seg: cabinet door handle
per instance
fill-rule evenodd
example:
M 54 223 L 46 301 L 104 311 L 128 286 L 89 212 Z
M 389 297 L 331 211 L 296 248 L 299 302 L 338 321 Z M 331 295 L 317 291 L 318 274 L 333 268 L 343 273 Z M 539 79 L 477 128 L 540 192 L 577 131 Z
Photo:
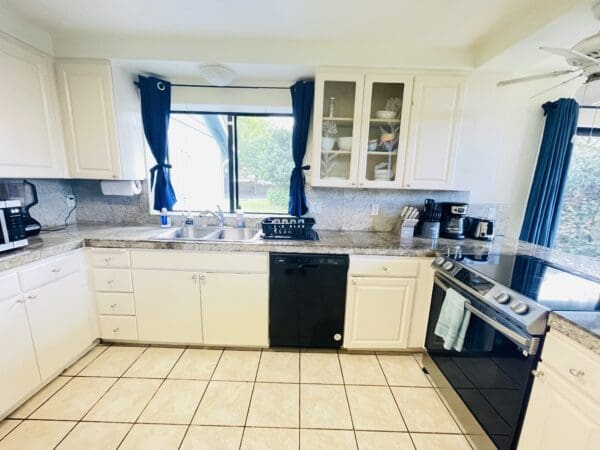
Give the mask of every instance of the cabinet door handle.
M 112 285 L 114 281 L 115 280 L 110 279 L 112 280 L 107 280 L 107 284 Z
M 120 328 L 118 327 L 113 329 L 113 333 L 115 333 L 119 332 Z
M 29 295 L 28 294 L 27 299 L 31 300 L 35 300 L 37 297 L 37 295 Z
M 192 276 L 192 280 L 196 281 L 197 279 L 198 281 L 198 275 L 194 274 Z
M 572 376 L 576 377 L 580 377 L 584 375 L 585 375 L 585 373 L 584 371 L 571 368 L 570 370 L 569 368 L 569 372 Z
M 62 270 L 59 268 L 55 268 L 51 270 L 53 273 L 58 273 Z
M 110 308 L 114 308 L 112 309 L 116 308 L 117 304 L 115 303 L 114 303 L 110 305 Z
M 26 300 L 22 298 L 20 298 L 16 300 L 16 303 L 20 303 L 21 304 L 25 303 Z
M 110 263 L 112 260 L 112 258 L 108 257 L 106 259 L 105 257 L 105 262 L 106 264 L 110 264 Z
M 389 268 L 386 266 L 384 266 L 383 268 L 383 272 L 384 270 L 385 272 L 389 271 Z
M 201 277 L 200 275 L 200 279 L 201 281 L 205 281 L 206 278 L 203 274 Z

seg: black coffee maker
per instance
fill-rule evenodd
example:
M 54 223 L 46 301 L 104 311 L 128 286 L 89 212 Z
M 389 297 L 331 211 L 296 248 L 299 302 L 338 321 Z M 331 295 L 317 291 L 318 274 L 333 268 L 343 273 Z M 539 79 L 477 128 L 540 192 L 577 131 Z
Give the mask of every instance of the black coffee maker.
M 440 203 L 441 207 L 440 236 L 445 238 L 456 239 L 465 239 L 465 219 L 467 215 L 468 208 L 468 204 L 464 203 L 445 202 Z

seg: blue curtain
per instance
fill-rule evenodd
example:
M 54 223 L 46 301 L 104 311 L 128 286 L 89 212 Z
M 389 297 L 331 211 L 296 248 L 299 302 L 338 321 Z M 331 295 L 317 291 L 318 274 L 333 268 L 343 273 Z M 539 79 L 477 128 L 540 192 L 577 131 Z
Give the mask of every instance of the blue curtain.
M 140 90 L 142 118 L 145 136 L 155 159 L 156 163 L 150 170 L 150 184 L 154 192 L 154 209 L 160 211 L 163 207 L 171 211 L 177 200 L 170 178 L 170 168 L 168 152 L 168 132 L 171 102 L 171 83 L 154 77 L 146 77 L 139 75 L 137 84 Z
M 290 89 L 291 93 L 294 122 L 292 137 L 292 153 L 295 166 L 291 174 L 290 182 L 289 205 L 288 211 L 290 215 L 299 217 L 307 213 L 308 209 L 305 193 L 305 185 L 304 170 L 310 169 L 310 166 L 303 166 L 303 160 L 305 155 L 314 96 L 314 81 L 310 80 L 296 82 Z
M 546 102 L 542 107 L 546 116 L 546 121 L 539 154 L 520 236 L 521 240 L 548 247 L 553 246 L 559 220 L 560 210 L 563 195 L 572 151 L 572 137 L 576 134 L 579 109 L 578 103 L 572 99 L 562 98 L 554 102 Z

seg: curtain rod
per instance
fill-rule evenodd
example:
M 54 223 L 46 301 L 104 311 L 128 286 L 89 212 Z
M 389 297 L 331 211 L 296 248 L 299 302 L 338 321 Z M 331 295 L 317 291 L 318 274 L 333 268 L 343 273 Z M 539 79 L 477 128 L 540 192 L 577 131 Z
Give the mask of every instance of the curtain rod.
M 183 87 L 206 88 L 231 89 L 260 89 L 283 90 L 289 90 L 289 87 L 273 86 L 245 86 L 241 85 L 225 86 L 220 86 L 197 84 L 184 84 L 172 83 L 171 86 L 174 87 Z

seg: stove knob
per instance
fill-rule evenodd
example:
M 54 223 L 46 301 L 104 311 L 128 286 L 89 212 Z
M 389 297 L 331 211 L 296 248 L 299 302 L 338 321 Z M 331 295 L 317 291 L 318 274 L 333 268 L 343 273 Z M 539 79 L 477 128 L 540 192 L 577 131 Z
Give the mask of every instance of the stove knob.
M 454 266 L 454 264 L 452 262 L 448 261 L 446 261 L 442 266 L 443 269 L 448 271 L 451 270 Z
M 441 266 L 444 262 L 445 261 L 444 257 L 440 257 L 442 256 L 438 257 L 434 260 L 434 264 L 438 266 Z
M 517 302 L 512 305 L 511 304 L 511 309 L 517 314 L 522 315 L 526 314 L 529 310 L 529 308 L 525 303 L 521 302 Z
M 508 304 L 511 298 L 506 292 L 500 292 L 494 296 L 494 298 L 497 302 L 501 304 Z

